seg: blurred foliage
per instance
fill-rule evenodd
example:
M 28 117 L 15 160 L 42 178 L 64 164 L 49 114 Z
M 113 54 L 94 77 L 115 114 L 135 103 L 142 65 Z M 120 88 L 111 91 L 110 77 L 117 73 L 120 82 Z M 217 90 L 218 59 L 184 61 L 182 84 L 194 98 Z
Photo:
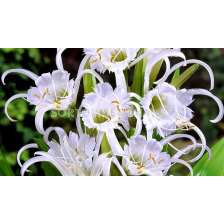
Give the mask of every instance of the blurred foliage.
M 26 93 L 29 87 L 34 85 L 33 81 L 23 75 L 14 73 L 7 76 L 5 80 L 6 86 L 0 84 L 0 148 L 5 155 L 7 160 L 12 167 L 16 175 L 19 175 L 20 169 L 17 163 L 16 158 L 18 150 L 26 144 L 34 143 L 34 138 L 42 139 L 42 136 L 36 131 L 34 123 L 35 107 L 31 105 L 23 99 L 18 99 L 9 104 L 8 111 L 9 115 L 14 119 L 18 120 L 18 122 L 12 122 L 5 116 L 4 107 L 7 100 L 12 96 L 19 93 Z M 56 69 L 55 62 L 56 49 L 41 49 L 31 48 L 27 49 L 19 48 L 4 48 L 0 50 L 0 74 L 9 69 L 21 68 L 29 70 L 39 75 L 44 73 L 51 72 Z M 224 125 L 223 120 L 217 124 L 210 123 L 209 120 L 214 119 L 219 111 L 214 101 L 208 97 L 201 96 L 197 96 L 191 107 L 195 112 L 194 123 L 201 128 L 207 140 L 208 146 L 212 147 L 218 140 L 223 137 Z M 181 49 L 188 59 L 197 59 L 205 62 L 212 68 L 215 78 L 215 88 L 211 91 L 224 102 L 224 88 L 221 87 L 224 83 L 224 68 L 223 64 L 224 56 L 224 49 Z M 63 54 L 63 61 L 65 69 L 71 73 L 71 78 L 75 78 L 78 70 L 78 67 L 83 57 L 82 49 L 68 49 Z M 183 84 L 182 88 L 204 88 L 209 90 L 210 86 L 210 79 L 207 71 L 200 65 L 197 71 L 187 82 Z M 76 130 L 74 119 L 67 114 L 63 119 L 58 116 L 53 118 L 49 113 L 45 115 L 44 126 L 46 128 L 50 126 L 60 126 L 67 132 Z M 169 174 L 176 175 L 187 175 L 189 171 L 182 165 L 177 164 L 171 168 Z M 44 175 L 43 165 L 37 164 L 30 167 L 31 172 L 27 175 Z M 104 74 L 104 80 L 111 83 L 114 88 L 115 85 L 115 77 L 111 74 Z M 22 162 L 33 156 L 34 150 L 23 152 L 21 158 Z M 173 143 L 176 147 L 181 148 L 185 147 L 189 142 L 185 140 L 180 140 Z M 128 72 L 129 80 L 129 86 L 131 86 L 134 75 L 134 70 L 132 69 Z M 199 153 L 196 149 L 184 158 L 189 160 Z M 80 102 L 84 92 L 81 84 L 78 99 L 78 105 Z M 125 140 L 119 132 L 117 132 L 120 141 L 123 146 Z M 171 64 L 175 64 L 177 59 L 171 57 Z M 199 137 L 191 130 L 190 134 L 197 138 Z M 182 67 L 180 71 L 180 75 L 187 69 Z M 172 154 L 176 152 L 168 147 L 168 151 Z M 164 71 L 164 63 L 162 68 Z

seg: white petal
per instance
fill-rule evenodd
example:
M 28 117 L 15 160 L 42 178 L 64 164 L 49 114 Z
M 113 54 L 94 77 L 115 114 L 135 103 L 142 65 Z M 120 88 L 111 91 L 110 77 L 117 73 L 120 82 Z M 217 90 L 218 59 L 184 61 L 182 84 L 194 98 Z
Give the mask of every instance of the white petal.
M 91 176 L 100 176 L 102 172 L 103 166 L 103 164 L 109 153 L 102 153 L 104 154 L 100 154 L 97 158 L 93 165 L 91 172 Z
M 214 75 L 211 68 L 205 63 L 199 60 L 192 59 L 190 60 L 186 60 L 186 63 L 189 64 L 199 64 L 203 66 L 208 72 L 210 76 L 211 81 L 211 85 L 210 89 L 211 91 L 214 87 Z M 181 62 L 177 64 L 172 67 L 169 73 L 170 74 L 171 74 L 178 68 L 184 65 L 185 62 Z
M 86 55 L 81 62 L 81 63 L 78 70 L 78 74 L 82 71 L 83 71 L 87 61 L 88 61 L 88 60 L 90 56 L 88 55 Z
M 117 70 L 116 72 L 115 70 L 116 84 L 117 88 L 118 86 L 122 87 L 125 91 L 127 91 L 127 87 L 125 77 L 123 71 L 121 71 Z
M 168 57 L 164 58 L 164 60 L 166 64 L 166 71 L 163 77 L 157 81 L 153 83 L 156 84 L 160 84 L 165 81 L 166 81 L 167 77 L 168 79 L 170 68 L 170 62 L 168 58 L 166 58 Z
M 223 118 L 224 110 L 222 101 L 217 97 L 213 95 L 213 94 L 206 90 L 202 89 L 191 89 L 187 91 L 187 94 L 194 96 L 195 95 L 204 95 L 209 96 L 215 100 L 219 108 L 219 113 L 217 117 L 213 120 L 209 120 L 213 123 L 217 123 L 218 122 Z
M 61 56 L 63 52 L 66 48 L 59 48 L 57 51 L 56 59 L 56 63 L 58 70 L 59 70 L 63 73 L 66 71 L 64 70 Z
M 96 142 L 95 153 L 93 161 L 94 163 L 98 157 L 99 153 L 100 147 L 104 133 L 104 132 L 99 131 L 96 138 Z
M 147 64 L 145 72 L 144 90 L 145 95 L 148 91 L 149 85 L 149 77 L 152 67 L 159 61 L 167 57 L 173 56 L 176 57 L 180 57 L 184 59 L 185 61 L 185 57 L 184 54 L 178 51 L 172 50 L 165 50 L 161 52 L 157 54 L 156 54 L 151 58 Z
M 27 76 L 35 81 L 37 81 L 35 80 L 39 77 L 37 75 L 30 71 L 23 69 L 11 69 L 6 71 L 2 74 L 2 75 L 1 79 L 3 84 L 5 85 L 4 80 L 6 76 L 10 73 L 14 72 L 23 74 Z
M 110 145 L 112 151 L 114 155 L 125 156 L 126 154 L 122 148 L 121 148 L 120 144 L 117 139 L 116 134 L 115 136 L 114 130 L 110 129 L 106 132 L 106 134 L 107 138 Z
M 80 176 L 85 176 L 85 175 L 81 169 L 81 168 L 78 163 L 72 151 L 72 150 L 69 145 L 67 140 L 67 136 L 65 135 L 63 139 L 64 143 L 64 145 L 66 148 L 72 161 L 76 168 L 77 174 Z
M 103 169 L 102 167 L 103 175 L 104 176 L 110 176 L 110 170 L 113 157 L 109 158 L 106 158 L 103 164 Z
M 190 169 L 191 175 L 192 177 L 193 175 L 193 170 L 191 166 L 186 162 L 184 160 L 178 159 L 171 159 L 171 162 L 178 163 L 185 165 L 187 168 L 188 166 L 189 171 Z
M 15 99 L 19 98 L 23 98 L 27 97 L 27 94 L 17 94 L 8 99 L 5 105 L 5 113 L 9 120 L 13 121 L 14 122 L 18 120 L 15 120 L 11 119 L 9 115 L 8 116 L 7 108 L 10 102 L 11 102 Z
M 114 155 L 112 160 L 119 170 L 121 172 L 122 176 L 127 176 L 125 172 L 124 171 L 124 170 L 120 164 L 117 158 L 116 159 L 116 155 L 115 157 Z
M 80 137 L 83 133 L 81 125 L 81 122 L 79 114 L 78 114 L 76 120 L 76 126 Z M 78 112 L 77 113 L 79 113 L 79 109 Z
M 37 162 L 49 162 L 49 160 L 43 156 L 40 156 L 32 158 L 25 162 L 23 166 L 22 167 L 20 172 L 21 176 L 24 176 L 24 173 L 27 171 L 28 167 Z
M 33 143 L 34 144 L 29 144 L 24 146 L 18 151 L 17 156 L 17 161 L 20 167 L 22 167 L 21 161 L 20 160 L 20 156 L 24 150 L 25 152 L 26 149 L 33 148 L 38 148 L 37 144 Z
M 51 105 L 45 108 L 40 109 L 37 113 L 35 117 L 35 125 L 37 130 L 40 134 L 44 134 L 45 130 L 44 132 L 43 124 L 43 120 L 44 114 L 47 110 L 48 111 L 52 109 L 52 106 Z
M 35 153 L 35 155 L 39 155 L 43 156 L 56 167 L 63 176 L 74 176 L 74 175 L 71 170 L 67 167 L 63 161 L 55 156 L 50 154 L 50 153 L 39 151 Z
M 129 93 L 130 97 L 133 97 L 140 101 L 143 99 L 137 94 L 135 93 Z

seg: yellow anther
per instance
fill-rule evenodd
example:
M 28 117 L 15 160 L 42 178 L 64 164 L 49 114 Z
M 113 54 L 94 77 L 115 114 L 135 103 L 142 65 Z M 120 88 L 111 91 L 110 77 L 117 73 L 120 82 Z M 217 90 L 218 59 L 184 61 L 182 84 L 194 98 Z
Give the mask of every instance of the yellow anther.
M 45 92 L 42 97 L 42 99 L 43 99 L 47 92 Z
M 40 97 L 36 94 L 33 95 L 37 97 L 40 99 Z
M 76 146 L 75 151 L 78 155 L 79 153 L 77 149 L 77 147 Z
M 105 67 L 104 63 L 103 66 L 104 67 Z
M 61 104 L 61 102 L 55 99 L 53 102 L 55 102 L 59 104 Z
M 117 101 L 111 101 L 111 104 L 115 103 L 119 104 L 119 102 Z
M 102 54 L 98 53 L 100 59 L 101 61 L 101 55 Z
M 57 105 L 56 104 L 56 108 L 60 109 L 61 107 Z
M 97 53 L 101 50 L 104 48 L 98 48 L 97 51 Z
M 117 110 L 120 111 L 119 106 L 118 104 L 117 106 Z
M 189 126 L 188 131 L 194 129 L 192 128 L 196 126 L 194 125 L 190 126 L 190 128 Z
M 141 169 L 141 168 L 145 167 L 143 164 L 142 165 L 137 167 L 137 169 Z
M 109 70 L 111 66 L 110 66 L 106 69 Z
M 125 108 L 127 109 L 122 109 L 123 111 L 127 111 L 131 109 L 129 108 Z
M 141 174 L 142 172 L 142 170 L 140 170 L 136 173 Z
M 118 124 L 120 122 L 114 121 L 114 123 Z
M 150 154 L 148 160 L 150 160 L 152 156 L 150 152 Z
M 186 125 L 182 125 L 177 128 L 179 129 L 183 127 L 188 127 Z
M 156 164 L 156 161 L 154 157 L 152 157 L 154 163 Z
M 99 59 L 95 59 L 95 60 L 89 62 L 92 63 L 93 63 L 97 61 Z
M 106 114 L 106 115 L 111 121 L 111 116 L 110 116 Z
M 58 144 L 56 140 L 54 139 L 53 140 L 55 143 L 57 147 L 58 145 Z
M 120 116 L 118 119 L 120 120 Z
M 163 161 L 165 160 L 163 159 L 162 159 L 157 163 L 159 164 Z
M 68 167 L 70 167 L 70 165 L 68 164 L 65 165 Z
M 75 172 L 74 169 L 75 168 L 70 168 L 73 173 Z
M 190 121 L 184 121 L 181 123 L 188 123 Z
M 48 95 L 50 95 L 49 90 L 47 87 L 47 91 Z
M 111 58 L 111 62 L 113 62 L 113 59 L 116 57 L 112 56 Z

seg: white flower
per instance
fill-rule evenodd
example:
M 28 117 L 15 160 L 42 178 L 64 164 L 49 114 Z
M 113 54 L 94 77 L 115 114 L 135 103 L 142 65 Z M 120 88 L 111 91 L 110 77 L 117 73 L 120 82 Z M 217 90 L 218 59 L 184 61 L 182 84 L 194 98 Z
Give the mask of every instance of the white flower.
M 85 95 L 81 105 L 82 111 L 80 115 L 81 116 L 85 126 L 89 128 L 97 129 L 98 132 L 101 133 L 101 138 L 103 133 L 106 133 L 109 142 L 112 148 L 113 153 L 116 155 L 124 154 L 118 142 L 114 133 L 114 129 L 121 129 L 120 124 L 127 130 L 129 130 L 130 126 L 128 119 L 129 117 L 136 116 L 137 120 L 138 120 L 136 129 L 135 136 L 139 135 L 141 131 L 141 120 L 140 109 L 139 105 L 134 103 L 130 101 L 130 96 L 123 88 L 119 86 L 114 90 L 109 83 L 103 83 L 96 85 L 95 89 L 95 93 L 90 93 Z M 138 112 L 134 111 L 134 115 L 131 107 L 133 105 L 137 108 Z
M 126 90 L 127 88 L 125 78 L 123 72 L 126 68 L 129 68 L 129 64 L 136 58 L 139 48 L 84 48 L 84 52 L 90 57 L 90 63 L 91 69 L 96 70 L 102 73 L 104 73 L 107 69 L 109 72 L 113 72 L 115 73 L 117 86 L 121 86 Z
M 190 121 L 193 117 L 192 110 L 188 107 L 193 101 L 193 95 L 205 95 L 209 96 L 215 100 L 219 108 L 219 113 L 217 117 L 213 120 L 210 121 L 214 123 L 221 121 L 224 111 L 222 102 L 215 96 L 208 91 L 203 89 L 192 89 L 188 90 L 184 89 L 177 91 L 176 88 L 167 83 L 162 84 L 157 86 L 157 88 L 150 91 L 144 96 L 141 102 L 143 108 L 145 112 L 143 118 L 143 122 L 146 126 L 149 135 L 152 135 L 153 129 L 156 128 L 158 134 L 164 138 L 166 136 L 174 132 L 179 129 L 184 130 L 193 130 L 197 132 L 202 142 L 202 150 L 200 156 L 202 155 L 206 149 L 206 140 L 203 134 L 199 128 L 194 124 Z
M 194 149 L 197 146 L 196 141 L 192 136 L 180 134 L 179 136 L 178 134 L 166 138 L 159 142 L 154 139 L 150 139 L 146 140 L 145 136 L 139 136 L 136 138 L 129 141 L 129 145 L 124 145 L 124 150 L 128 156 L 123 156 L 122 162 L 122 166 L 125 172 L 129 175 L 143 175 L 158 176 L 162 176 L 166 173 L 173 163 L 181 163 L 187 166 L 190 170 L 193 176 L 192 169 L 189 164 L 184 161 L 178 158 L 187 151 L 179 151 L 178 157 L 174 158 L 170 158 L 170 155 L 166 152 L 162 152 L 164 145 L 175 139 L 180 138 L 189 138 L 193 143 L 190 149 Z
M 31 105 L 35 105 L 37 113 L 35 119 L 35 124 L 37 129 L 39 133 L 44 134 L 43 121 L 43 117 L 46 111 L 53 110 L 63 110 L 74 109 L 76 102 L 81 79 L 85 73 L 90 73 L 93 75 L 101 82 L 103 82 L 102 78 L 96 72 L 89 69 L 83 70 L 83 64 L 80 68 L 75 81 L 73 79 L 69 80 L 70 75 L 64 70 L 62 63 L 61 57 L 62 50 L 58 50 L 57 60 L 58 64 L 57 65 L 59 70 L 53 71 L 52 75 L 49 73 L 45 73 L 39 76 L 27 70 L 23 69 L 13 69 L 5 71 L 2 76 L 2 81 L 4 85 L 4 81 L 5 77 L 10 73 L 14 72 L 21 73 L 29 77 L 35 81 L 36 87 L 32 87 L 29 89 L 27 94 L 19 94 L 15 95 L 8 100 L 5 105 L 5 112 L 7 116 L 11 121 L 15 121 L 8 115 L 7 110 L 9 103 L 18 98 L 22 98 L 27 100 Z

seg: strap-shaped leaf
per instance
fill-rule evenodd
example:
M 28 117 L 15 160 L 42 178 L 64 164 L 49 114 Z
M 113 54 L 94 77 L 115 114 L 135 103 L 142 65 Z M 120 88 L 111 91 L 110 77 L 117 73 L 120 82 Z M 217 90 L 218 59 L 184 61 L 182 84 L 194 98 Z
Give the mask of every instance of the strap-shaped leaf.
M 199 64 L 194 64 L 179 76 L 173 80 L 170 84 L 176 88 L 176 89 L 180 89 L 180 88 L 183 84 L 184 83 L 196 72 L 199 66 Z
M 224 138 L 222 138 L 219 142 L 214 145 L 211 150 L 212 150 L 212 157 L 208 162 L 208 153 L 205 154 L 197 163 L 193 168 L 194 176 L 223 176 L 224 174 Z
M 14 172 L 13 171 L 5 157 L 1 150 L 0 151 L 0 176 L 15 176 Z
M 45 172 L 45 176 L 61 176 L 61 174 L 54 165 L 49 162 L 43 162 L 44 172 Z M 34 140 L 37 144 L 40 151 L 45 151 L 46 153 L 49 149 L 47 145 L 45 143 L 38 139 L 34 138 Z

